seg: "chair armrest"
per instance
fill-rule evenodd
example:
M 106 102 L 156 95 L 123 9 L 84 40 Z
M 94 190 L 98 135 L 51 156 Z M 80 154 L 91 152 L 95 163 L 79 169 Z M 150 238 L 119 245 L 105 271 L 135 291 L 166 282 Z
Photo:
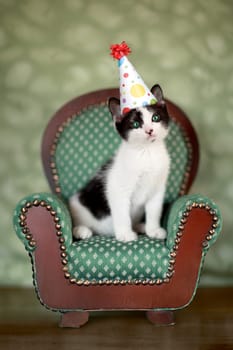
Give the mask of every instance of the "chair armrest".
M 188 223 L 191 212 L 195 210 L 203 210 L 207 212 L 212 218 L 212 222 L 211 227 L 207 227 L 207 232 L 203 233 L 206 235 L 203 237 L 202 246 L 205 254 L 209 248 L 217 239 L 221 231 L 222 227 L 222 217 L 219 209 L 217 205 L 210 199 L 204 196 L 197 194 L 189 195 L 183 196 L 174 202 L 170 210 L 168 215 L 166 225 L 167 233 L 167 245 L 169 249 L 171 249 L 178 244 L 183 230 L 185 225 Z M 196 219 L 195 224 L 195 235 L 198 236 L 199 232 L 198 228 L 200 223 Z
M 64 202 L 55 195 L 48 193 L 36 193 L 27 196 L 20 201 L 17 205 L 14 211 L 13 220 L 14 228 L 16 233 L 19 238 L 23 243 L 27 251 L 32 252 L 36 249 L 36 243 L 35 238 L 33 235 L 33 229 L 32 231 L 28 229 L 27 217 L 30 210 L 34 210 L 38 209 L 42 207 L 48 211 L 51 215 L 51 219 L 53 220 L 54 224 L 60 232 L 60 234 L 64 242 L 67 247 L 72 243 L 72 224 L 70 214 Z M 41 226 L 41 231 L 44 232 L 43 221 L 43 217 L 40 222 Z M 38 214 L 39 216 L 39 209 Z

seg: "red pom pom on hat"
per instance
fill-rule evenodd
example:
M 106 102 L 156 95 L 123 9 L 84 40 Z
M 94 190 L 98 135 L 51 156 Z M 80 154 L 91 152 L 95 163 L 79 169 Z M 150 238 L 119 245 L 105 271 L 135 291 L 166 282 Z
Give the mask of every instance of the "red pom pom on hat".
M 126 43 L 127 42 L 123 41 L 119 44 L 114 44 L 110 46 L 111 53 L 110 54 L 113 58 L 119 60 L 123 57 L 126 56 L 131 53 L 131 49 L 129 47 Z

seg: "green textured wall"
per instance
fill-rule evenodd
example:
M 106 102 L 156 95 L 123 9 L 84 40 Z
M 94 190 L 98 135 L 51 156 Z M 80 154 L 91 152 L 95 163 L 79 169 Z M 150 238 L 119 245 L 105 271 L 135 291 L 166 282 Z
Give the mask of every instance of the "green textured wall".
M 116 86 L 118 81 L 117 65 L 109 56 L 108 49 L 110 44 L 126 40 L 132 47 L 131 61 L 149 86 L 157 82 L 161 84 L 167 96 L 182 107 L 189 115 L 200 136 L 201 148 L 201 162 L 198 177 L 192 190 L 206 195 L 214 199 L 219 205 L 223 213 L 224 225 L 223 234 L 207 256 L 201 283 L 210 285 L 233 284 L 233 236 L 232 232 L 233 186 L 232 166 L 233 130 L 233 0 L 213 0 L 209 1 L 197 0 L 121 0 L 115 1 L 99 0 L 0 0 L 0 99 L 1 103 L 0 128 L 0 284 L 31 285 L 31 268 L 23 247 L 14 234 L 11 222 L 13 209 L 17 201 L 25 195 L 35 191 L 47 191 L 48 187 L 43 174 L 39 156 L 41 135 L 51 115 L 58 108 L 65 102 L 75 96 L 95 89 Z

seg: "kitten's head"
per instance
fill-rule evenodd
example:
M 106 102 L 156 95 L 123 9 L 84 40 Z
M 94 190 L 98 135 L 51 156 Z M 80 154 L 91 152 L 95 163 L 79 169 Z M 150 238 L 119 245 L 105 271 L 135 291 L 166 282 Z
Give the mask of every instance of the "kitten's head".
M 130 110 L 127 114 L 122 115 L 120 109 L 120 101 L 116 98 L 110 98 L 109 103 L 109 109 L 111 113 L 117 130 L 121 137 L 125 140 L 131 143 L 138 144 L 145 144 L 163 140 L 168 134 L 169 117 L 164 99 L 163 94 L 161 87 L 157 84 L 152 87 L 151 92 L 155 96 L 157 100 L 156 104 L 143 107 L 137 108 Z

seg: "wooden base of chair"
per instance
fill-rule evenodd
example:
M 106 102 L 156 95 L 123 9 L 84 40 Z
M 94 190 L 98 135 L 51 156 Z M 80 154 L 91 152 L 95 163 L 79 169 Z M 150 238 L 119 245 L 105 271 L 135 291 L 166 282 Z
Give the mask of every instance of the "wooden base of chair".
M 148 320 L 156 326 L 165 326 L 174 325 L 175 323 L 174 316 L 174 312 L 172 311 L 166 311 L 162 310 L 160 311 L 150 310 L 146 312 L 146 316 Z
M 89 319 L 89 312 L 85 311 L 73 311 L 69 312 L 66 312 L 61 315 L 60 327 L 65 328 L 65 327 L 70 328 L 79 328 L 87 323 Z M 175 323 L 174 316 L 174 312 L 172 311 L 166 311 L 162 310 L 158 311 L 152 310 L 150 310 L 146 312 L 146 316 L 149 321 L 156 326 L 167 326 L 174 325 Z
M 79 328 L 88 322 L 89 318 L 89 313 L 86 311 L 74 311 L 70 312 L 62 313 L 61 317 L 60 326 L 61 327 L 75 328 Z

